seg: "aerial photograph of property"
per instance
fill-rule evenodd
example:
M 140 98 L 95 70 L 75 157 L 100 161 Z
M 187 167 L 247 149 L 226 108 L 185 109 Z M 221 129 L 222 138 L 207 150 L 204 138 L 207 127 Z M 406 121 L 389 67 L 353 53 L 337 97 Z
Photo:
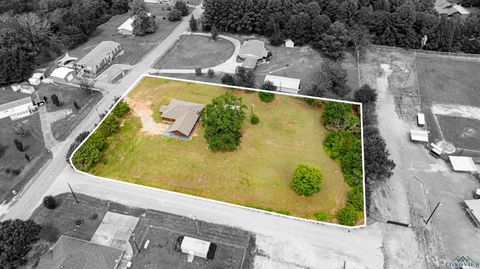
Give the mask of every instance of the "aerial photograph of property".
M 131 268 L 246 269 L 425 269 L 480 269 L 480 0 L 26 0 L 0 0 L 0 269 L 127 269 Z

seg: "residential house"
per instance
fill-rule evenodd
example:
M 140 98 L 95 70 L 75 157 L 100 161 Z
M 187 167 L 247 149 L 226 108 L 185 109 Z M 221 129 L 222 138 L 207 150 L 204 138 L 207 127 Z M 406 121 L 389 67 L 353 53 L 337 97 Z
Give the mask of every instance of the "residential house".
M 287 39 L 286 41 L 285 39 L 285 47 L 290 48 L 294 48 L 294 43 L 291 39 Z
M 445 0 L 436 0 L 435 3 L 435 10 L 440 14 L 445 14 L 448 16 L 452 16 L 456 14 L 457 14 L 461 16 L 467 16 L 471 13 L 470 12 L 460 5 L 455 3 L 450 3 L 449 1 Z
M 45 78 L 44 73 L 36 72 L 38 73 L 34 73 L 31 78 L 28 79 L 28 80 L 31 85 L 35 85 L 36 86 L 40 84 L 44 78 Z
M 0 119 L 4 118 L 9 117 L 13 120 L 19 119 L 30 115 L 33 113 L 37 110 L 37 106 L 33 103 L 31 97 L 28 97 L 20 99 L 17 100 L 2 104 L 0 104 Z
M 111 62 L 114 58 L 122 49 L 120 44 L 116 42 L 112 41 L 103 41 L 92 50 L 75 64 L 78 69 L 82 70 L 87 73 L 94 75 L 103 67 Z
M 170 133 L 186 138 L 190 136 L 199 118 L 199 114 L 203 109 L 205 105 L 193 103 L 172 99 L 168 106 L 162 106 L 160 109 L 162 120 L 171 124 L 168 128 L 166 132 Z
M 123 35 L 133 36 L 133 30 L 134 26 L 133 25 L 135 18 L 135 16 L 131 16 L 133 17 L 130 17 L 123 23 L 117 28 L 118 33 L 122 34 Z M 147 14 L 150 18 L 152 15 L 151 13 L 147 13 Z
M 264 82 L 268 81 L 272 83 L 277 87 L 277 91 L 285 92 L 290 93 L 297 94 L 300 90 L 300 79 L 298 79 L 286 77 L 271 75 L 267 75 L 265 78 Z
M 74 78 L 76 78 L 76 74 L 75 70 L 70 68 L 64 67 L 58 67 L 60 68 L 56 68 L 51 74 L 50 77 L 54 82 L 63 84 L 66 83 L 71 83 Z
M 35 92 L 35 88 L 31 85 L 27 83 L 22 83 L 18 84 L 15 84 L 11 85 L 12 90 L 16 92 L 20 92 L 28 94 L 31 94 Z

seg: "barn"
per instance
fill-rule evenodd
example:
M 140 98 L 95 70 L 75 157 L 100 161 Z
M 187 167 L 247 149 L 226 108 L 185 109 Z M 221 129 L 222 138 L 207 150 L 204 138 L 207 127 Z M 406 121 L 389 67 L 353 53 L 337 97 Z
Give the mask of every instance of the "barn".
M 94 75 L 104 66 L 110 63 L 114 58 L 122 49 L 120 44 L 116 42 L 112 41 L 104 41 L 99 44 L 92 50 L 75 64 L 77 68 L 86 72 L 87 73 Z

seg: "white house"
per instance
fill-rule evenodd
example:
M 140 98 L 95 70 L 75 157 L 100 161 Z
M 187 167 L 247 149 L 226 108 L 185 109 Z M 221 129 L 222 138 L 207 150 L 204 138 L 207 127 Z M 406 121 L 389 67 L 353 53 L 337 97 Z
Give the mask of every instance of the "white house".
M 50 77 L 54 82 L 59 83 L 70 83 L 76 76 L 75 70 L 65 67 L 58 67 L 60 68 L 56 68 L 51 74 Z
M 195 256 L 200 257 L 206 259 L 213 259 L 216 249 L 216 244 L 202 240 L 186 236 L 181 236 L 183 237 L 179 237 L 178 241 L 181 241 L 180 248 L 181 252 L 188 254 L 187 262 L 192 262 Z
M 135 16 L 133 16 L 129 18 L 117 28 L 117 30 L 120 34 L 124 35 L 128 35 L 132 36 L 133 34 L 133 25 L 135 18 Z M 150 18 L 152 15 L 151 13 L 147 13 L 147 14 Z
M 81 59 L 75 63 L 76 68 L 83 70 L 88 73 L 95 75 L 101 68 L 111 62 L 114 58 L 122 49 L 121 45 L 119 43 L 112 41 L 103 41 L 99 44 L 86 55 Z
M 25 98 L 19 99 L 8 103 L 2 104 L 0 106 L 0 119 L 4 118 L 9 117 L 13 120 L 19 119 L 30 115 L 37 110 L 37 106 L 33 104 L 31 97 L 27 97 Z
M 291 39 L 287 39 L 286 41 L 285 39 L 285 47 L 289 48 L 293 48 L 294 47 L 294 43 Z
M 266 75 L 264 82 L 270 81 L 270 82 L 277 87 L 277 91 L 285 92 L 290 93 L 296 94 L 299 92 L 300 88 L 300 79 L 270 75 Z
M 35 85 L 35 86 L 40 84 L 41 82 L 45 77 L 44 78 L 44 73 L 34 73 L 31 78 L 28 79 L 30 80 L 28 80 L 31 85 Z
M 35 88 L 31 85 L 24 83 L 20 83 L 22 84 L 15 84 L 11 85 L 12 90 L 16 92 L 20 92 L 28 94 L 31 94 L 35 92 Z

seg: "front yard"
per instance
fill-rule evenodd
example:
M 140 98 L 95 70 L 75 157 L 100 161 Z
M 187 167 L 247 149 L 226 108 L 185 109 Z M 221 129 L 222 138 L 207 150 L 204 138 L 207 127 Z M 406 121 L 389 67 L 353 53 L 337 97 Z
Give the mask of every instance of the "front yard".
M 240 97 L 249 110 L 253 106 L 253 111 L 260 119 L 259 125 L 252 125 L 249 120 L 250 110 L 243 125 L 240 147 L 236 151 L 222 153 L 209 150 L 202 127 L 198 125 L 191 140 L 181 140 L 142 132 L 142 120 L 136 115 L 134 110 L 127 115 L 122 124 L 120 131 L 109 138 L 109 145 L 103 155 L 103 160 L 90 170 L 92 174 L 228 202 L 285 213 L 306 218 L 314 218 L 314 213 L 321 211 L 334 215 L 337 209 L 344 207 L 347 193 L 349 188 L 344 181 L 339 165 L 324 152 L 322 143 L 328 131 L 323 126 L 321 117 L 323 109 L 310 106 L 302 99 L 279 95 L 270 103 L 261 102 L 256 92 L 233 90 L 222 87 L 145 77 L 128 96 L 129 100 L 149 104 L 153 112 L 151 116 L 158 121 L 160 105 L 166 104 L 173 98 L 185 101 L 207 104 L 214 97 L 229 91 Z M 290 186 L 294 170 L 301 163 L 319 168 L 324 176 L 320 191 L 309 197 L 304 197 L 297 194 Z

